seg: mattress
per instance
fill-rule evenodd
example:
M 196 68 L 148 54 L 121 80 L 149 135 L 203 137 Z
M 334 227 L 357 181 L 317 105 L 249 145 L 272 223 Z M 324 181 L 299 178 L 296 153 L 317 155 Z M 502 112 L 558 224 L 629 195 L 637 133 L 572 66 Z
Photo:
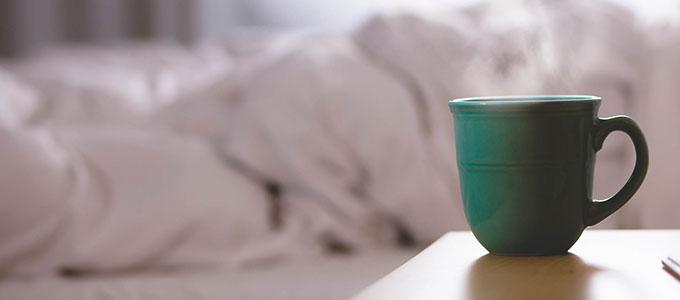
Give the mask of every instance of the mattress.
M 388 273 L 416 254 L 418 249 L 403 250 L 385 249 L 369 251 L 352 255 L 325 257 L 317 257 L 307 260 L 291 261 L 264 268 L 252 268 L 238 271 L 230 270 L 209 271 L 201 270 L 178 270 L 171 272 L 141 272 L 112 275 L 98 275 L 75 277 L 55 277 L 36 279 L 6 279 L 0 283 L 0 300 L 45 299 L 61 300 L 100 299 L 115 300 L 150 299 L 221 299 L 262 300 L 293 299 L 297 300 L 316 299 L 347 299 L 382 276 Z

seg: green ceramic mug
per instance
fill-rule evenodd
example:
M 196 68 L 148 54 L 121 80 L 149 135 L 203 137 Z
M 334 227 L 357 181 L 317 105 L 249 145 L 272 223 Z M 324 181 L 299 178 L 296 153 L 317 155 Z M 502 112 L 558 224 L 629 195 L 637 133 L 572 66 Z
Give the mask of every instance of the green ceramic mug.
M 474 235 L 483 246 L 492 253 L 514 255 L 547 255 L 564 254 L 578 239 L 585 227 L 596 224 L 624 205 L 640 187 L 648 169 L 648 149 L 642 132 L 633 120 L 625 116 L 598 119 L 597 112 L 602 98 L 594 96 L 523 96 L 466 98 L 453 100 L 448 103 L 454 119 L 457 156 L 462 195 L 466 217 Z M 625 132 L 632 140 L 636 154 L 636 163 L 631 176 L 620 191 L 607 200 L 592 200 L 593 171 L 596 154 L 609 134 L 617 130 Z

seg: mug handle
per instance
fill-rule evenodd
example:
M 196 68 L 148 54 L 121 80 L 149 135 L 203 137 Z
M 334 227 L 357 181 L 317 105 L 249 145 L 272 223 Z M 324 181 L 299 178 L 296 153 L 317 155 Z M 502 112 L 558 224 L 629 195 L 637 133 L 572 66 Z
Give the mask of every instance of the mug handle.
M 604 141 L 609 134 L 614 131 L 621 131 L 627 134 L 631 139 L 634 145 L 636 156 L 636 162 L 632 174 L 621 190 L 611 197 L 605 200 L 597 200 L 591 201 L 585 211 L 584 222 L 585 226 L 591 226 L 597 224 L 620 208 L 631 198 L 641 185 L 646 175 L 648 167 L 648 149 L 646 141 L 642 132 L 637 124 L 630 118 L 626 116 L 615 116 L 607 118 L 597 118 L 594 125 L 592 145 L 596 152 L 601 149 Z

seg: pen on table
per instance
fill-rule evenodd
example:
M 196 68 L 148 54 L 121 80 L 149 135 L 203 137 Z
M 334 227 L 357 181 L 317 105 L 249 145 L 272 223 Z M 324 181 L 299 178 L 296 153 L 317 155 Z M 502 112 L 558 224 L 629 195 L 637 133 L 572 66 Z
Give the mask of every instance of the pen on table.
M 677 279 L 680 280 L 680 259 L 673 257 L 669 257 L 662 259 L 663 270 L 664 269 L 665 270 L 671 275 Z

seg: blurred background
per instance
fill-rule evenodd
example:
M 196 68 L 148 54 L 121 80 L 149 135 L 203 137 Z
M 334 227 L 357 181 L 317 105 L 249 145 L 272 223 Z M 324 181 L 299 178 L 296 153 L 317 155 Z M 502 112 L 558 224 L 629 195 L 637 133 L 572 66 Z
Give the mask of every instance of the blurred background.
M 223 39 L 243 30 L 256 30 L 274 32 L 289 30 L 319 30 L 334 31 L 347 30 L 371 14 L 387 9 L 429 6 L 442 0 L 420 1 L 361 1 L 355 0 L 339 2 L 335 1 L 280 1 L 258 0 L 254 1 L 236 0 L 171 0 L 167 1 L 145 0 L 98 1 L 94 0 L 61 0 L 55 1 L 33 0 L 24 1 L 4 0 L 0 4 L 1 21 L 0 48 L 2 55 L 20 55 L 31 49 L 51 43 L 70 42 L 104 43 L 129 39 L 155 39 L 188 42 L 204 39 Z M 449 1 L 459 3 L 471 2 L 470 0 Z
M 680 118 L 680 1 L 465 0 L 0 0 L 0 195 L 0 299 L 90 299 L 102 294 L 111 299 L 187 299 L 186 295 L 220 299 L 345 299 L 404 261 L 449 230 L 468 230 L 460 198 L 450 115 L 445 102 L 454 97 L 524 94 L 594 94 L 605 98 L 599 116 L 630 115 L 641 125 L 650 147 L 650 168 L 645 183 L 630 203 L 595 228 L 600 229 L 680 229 L 680 185 Z M 626 136 L 615 132 L 597 155 L 594 198 L 602 199 L 615 192 L 626 182 L 633 165 L 633 148 Z
M 254 31 L 278 32 L 293 30 L 341 31 L 350 29 L 370 15 L 391 10 L 439 6 L 443 4 L 465 6 L 481 1 L 471 0 L 435 0 L 415 1 L 401 0 L 337 1 L 285 0 L 281 1 L 267 0 L 167 0 L 131 0 L 109 1 L 85 0 L 57 0 L 53 1 L 37 0 L 2 0 L 0 4 L 0 55 L 24 55 L 33 48 L 64 42 L 105 43 L 124 40 L 168 40 L 185 43 L 205 39 L 216 39 L 228 37 L 243 31 Z M 677 2 L 672 0 L 656 0 L 651 3 L 632 0 L 613 0 L 632 9 L 645 21 L 653 23 L 678 22 Z

